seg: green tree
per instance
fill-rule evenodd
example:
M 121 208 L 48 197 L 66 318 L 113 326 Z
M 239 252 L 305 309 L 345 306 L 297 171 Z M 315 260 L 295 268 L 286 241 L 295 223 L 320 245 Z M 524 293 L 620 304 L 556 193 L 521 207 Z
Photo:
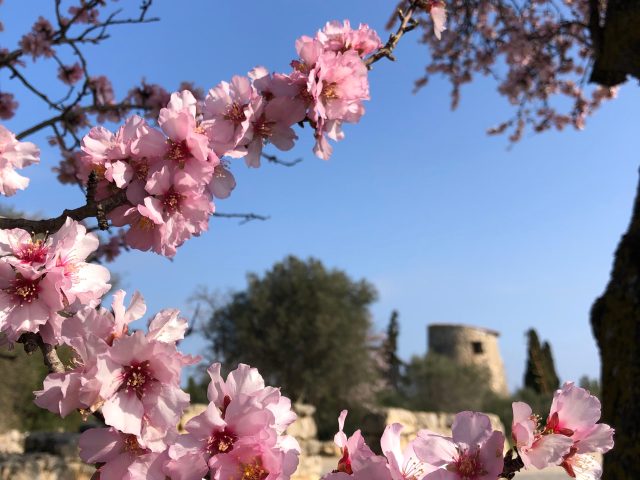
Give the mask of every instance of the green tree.
M 528 341 L 528 351 L 526 369 L 524 379 L 524 386 L 529 389 L 539 394 L 549 395 L 559 387 L 559 379 L 556 372 L 550 345 L 547 341 L 542 346 L 537 333 L 534 329 L 530 329 L 527 333 Z
M 221 360 L 228 369 L 242 361 L 258 368 L 269 384 L 281 386 L 283 391 L 295 401 L 311 403 L 317 407 L 316 416 L 320 433 L 328 437 L 335 429 L 337 415 L 342 408 L 356 409 L 374 396 L 377 382 L 370 342 L 371 321 L 369 307 L 376 298 L 375 288 L 365 280 L 355 281 L 340 270 L 328 270 L 320 261 L 313 259 L 303 260 L 290 256 L 275 265 L 262 276 L 249 273 L 247 289 L 233 294 L 229 301 L 215 308 L 204 328 L 204 335 L 209 340 L 214 358 Z
M 403 378 L 403 374 L 402 370 L 404 365 L 397 353 L 398 347 L 398 340 L 400 329 L 398 319 L 399 315 L 397 311 L 393 309 L 388 325 L 385 338 L 382 344 L 383 376 L 387 387 L 394 392 L 398 392 L 402 385 Z
M 34 403 L 33 391 L 42 389 L 43 381 L 48 372 L 38 354 L 28 355 L 19 347 L 10 352 L 3 352 L 0 356 L 0 370 L 3 376 L 3 380 L 0 384 L 0 430 L 15 429 L 25 431 L 62 429 L 68 431 L 77 431 L 83 423 L 80 413 L 74 412 L 64 419 L 53 415 L 49 412 L 38 407 Z M 59 353 L 64 363 L 71 363 L 71 354 L 67 348 L 60 348 Z
M 430 353 L 425 356 L 413 356 L 407 367 L 406 378 L 407 385 L 405 391 L 406 407 L 414 410 L 431 411 L 456 412 L 464 410 L 471 410 L 480 411 L 486 399 L 490 394 L 489 382 L 490 376 L 487 369 L 477 365 L 467 365 L 461 366 L 445 356 Z

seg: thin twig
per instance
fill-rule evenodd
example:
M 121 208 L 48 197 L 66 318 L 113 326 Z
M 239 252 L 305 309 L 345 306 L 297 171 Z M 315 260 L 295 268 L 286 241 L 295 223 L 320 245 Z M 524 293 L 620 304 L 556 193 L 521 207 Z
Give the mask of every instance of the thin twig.
M 396 61 L 393 52 L 402 36 L 406 33 L 414 29 L 418 26 L 418 22 L 412 17 L 421 4 L 423 0 L 415 0 L 410 2 L 409 6 L 405 12 L 400 8 L 398 8 L 397 13 L 400 20 L 400 24 L 395 32 L 391 34 L 386 44 L 365 60 L 365 63 L 370 70 L 373 64 L 383 58 L 387 58 L 392 61 Z
M 272 154 L 268 154 L 263 152 L 261 156 L 270 162 L 288 167 L 291 167 L 303 161 L 303 158 L 298 158 L 294 160 L 291 161 L 283 160 Z
M 252 213 L 224 213 L 216 212 L 212 215 L 215 217 L 224 218 L 239 218 L 243 220 L 240 223 L 241 225 L 249 222 L 253 220 L 260 220 L 264 221 L 269 219 L 271 217 Z

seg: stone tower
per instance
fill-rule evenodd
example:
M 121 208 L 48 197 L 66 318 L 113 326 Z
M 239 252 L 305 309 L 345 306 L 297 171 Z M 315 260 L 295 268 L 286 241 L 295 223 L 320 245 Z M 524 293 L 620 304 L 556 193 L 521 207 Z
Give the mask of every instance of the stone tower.
M 498 342 L 499 333 L 489 329 L 471 326 L 455 324 L 430 324 L 428 328 L 428 345 L 429 351 L 449 358 L 460 365 L 474 364 L 486 367 L 490 373 L 491 389 L 497 394 L 505 396 L 509 395 L 503 361 L 500 354 Z

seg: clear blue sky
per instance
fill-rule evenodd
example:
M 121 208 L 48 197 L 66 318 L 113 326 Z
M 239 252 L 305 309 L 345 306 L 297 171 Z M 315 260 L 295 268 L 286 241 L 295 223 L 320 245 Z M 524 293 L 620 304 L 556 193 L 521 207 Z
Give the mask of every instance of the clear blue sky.
M 305 157 L 294 169 L 268 165 L 258 170 L 247 170 L 240 161 L 233 167 L 239 185 L 230 199 L 218 202 L 218 211 L 267 213 L 272 219 L 240 226 L 234 221 L 213 219 L 208 234 L 187 243 L 172 262 L 150 253 L 127 253 L 113 265 L 128 290 L 140 289 L 152 312 L 168 306 L 186 308 L 186 300 L 198 284 L 223 291 L 244 288 L 246 271 L 262 272 L 286 255 L 312 256 L 376 285 L 381 297 L 372 309 L 376 327 L 383 330 L 392 309 L 400 310 L 402 357 L 425 353 L 427 323 L 434 322 L 466 323 L 498 329 L 510 387 L 520 386 L 525 362 L 525 330 L 535 325 L 542 337 L 551 341 L 562 379 L 599 374 L 599 359 L 588 321 L 589 307 L 607 283 L 614 249 L 627 224 L 637 178 L 640 151 L 638 87 L 629 85 L 587 123 L 586 131 L 529 135 L 509 151 L 506 138 L 485 136 L 485 129 L 507 118 L 512 110 L 491 80 L 482 79 L 464 88 L 460 109 L 449 111 L 449 84 L 436 78 L 416 96 L 411 93 L 413 80 L 421 74 L 428 52 L 409 34 L 397 50 L 397 63 L 379 63 L 371 74 L 371 101 L 360 125 L 346 127 L 347 139 L 337 145 L 329 163 L 313 158 L 308 131 L 288 158 Z M 120 27 L 103 46 L 89 51 L 91 72 L 110 75 L 119 96 L 143 77 L 172 89 L 185 79 L 207 88 L 259 64 L 284 72 L 295 55 L 294 40 L 302 34 L 312 34 L 328 20 L 346 18 L 382 29 L 396 1 L 326 0 L 322 2 L 205 0 L 184 2 L 164 1 L 153 7 L 162 22 L 146 26 Z M 79 189 L 58 185 L 48 168 L 58 158 L 40 137 L 35 138 L 43 149 L 43 166 L 25 170 L 32 180 L 32 188 L 7 201 L 17 207 L 52 215 L 83 202 Z M 0 46 L 10 48 L 49 2 L 8 0 L 0 7 L 5 32 L 0 35 Z M 47 110 L 20 90 L 14 90 L 23 104 L 18 116 L 6 125 L 18 131 L 43 118 Z M 52 83 L 48 68 L 35 65 L 40 84 Z M 204 342 L 192 337 L 183 346 L 191 352 L 201 351 Z M 3 73 L 0 87 L 15 88 Z

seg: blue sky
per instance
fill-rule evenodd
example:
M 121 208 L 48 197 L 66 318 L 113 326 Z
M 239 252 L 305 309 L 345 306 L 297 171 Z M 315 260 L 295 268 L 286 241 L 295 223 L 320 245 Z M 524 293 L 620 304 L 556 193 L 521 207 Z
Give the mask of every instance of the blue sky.
M 381 297 L 372 310 L 376 328 L 383 330 L 392 309 L 400 310 L 402 357 L 425 353 L 428 322 L 466 323 L 498 329 L 510 387 L 520 386 L 525 362 L 525 330 L 535 325 L 542 337 L 551 341 L 562 379 L 599 374 L 599 359 L 588 321 L 589 307 L 607 284 L 614 248 L 627 225 L 637 179 L 639 139 L 639 88 L 630 85 L 588 121 L 586 131 L 528 135 L 510 150 L 506 138 L 486 136 L 485 129 L 509 117 L 513 111 L 491 80 L 481 79 L 463 88 L 462 103 L 456 112 L 449 111 L 449 84 L 435 77 L 418 95 L 412 94 L 413 80 L 420 76 L 429 53 L 411 34 L 401 40 L 396 63 L 380 62 L 371 73 L 371 100 L 360 124 L 346 127 L 347 139 L 335 146 L 334 155 L 327 163 L 313 157 L 308 131 L 302 131 L 298 146 L 282 158 L 305 158 L 295 169 L 269 165 L 250 171 L 239 161 L 233 167 L 239 185 L 229 200 L 217 202 L 218 211 L 267 213 L 271 220 L 239 226 L 236 221 L 213 219 L 208 234 L 186 243 L 172 262 L 150 253 L 126 253 L 112 267 L 122 275 L 125 289 L 142 291 L 152 312 L 168 306 L 187 309 L 187 299 L 199 284 L 222 291 L 244 288 L 246 271 L 262 272 L 288 254 L 319 257 L 327 266 L 345 269 L 353 278 L 365 278 L 376 284 Z M 143 77 L 173 90 L 184 79 L 207 88 L 260 64 L 284 72 L 295 55 L 294 40 L 302 34 L 312 34 L 328 20 L 348 18 L 354 23 L 366 22 L 381 32 L 395 2 L 366 0 L 303 2 L 283 0 L 236 2 L 231 0 L 172 2 L 164 0 L 152 7 L 162 22 L 117 29 L 105 44 L 87 51 L 92 74 L 109 74 L 119 97 Z M 24 171 L 33 180 L 30 189 L 2 202 L 50 216 L 83 202 L 79 189 L 58 184 L 48 169 L 58 158 L 41 136 L 32 138 L 43 148 L 43 165 Z M 11 48 L 39 14 L 49 14 L 43 2 L 7 0 L 0 8 L 6 32 L 0 34 L 0 46 Z M 47 110 L 1 74 L 0 87 L 15 92 L 23 107 L 6 126 L 18 131 L 47 116 Z M 48 66 L 37 64 L 31 70 L 40 85 L 53 84 Z M 192 337 L 182 345 L 193 354 L 201 351 L 205 343 Z

